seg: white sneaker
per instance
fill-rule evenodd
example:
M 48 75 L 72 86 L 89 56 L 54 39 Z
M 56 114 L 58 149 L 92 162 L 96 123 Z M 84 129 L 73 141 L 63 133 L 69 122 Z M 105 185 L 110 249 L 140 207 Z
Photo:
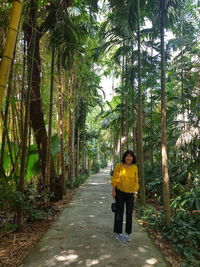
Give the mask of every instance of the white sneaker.
M 125 232 L 124 236 L 127 242 L 130 242 L 132 239 L 131 235 L 126 233 Z
M 123 243 L 125 243 L 127 241 L 125 237 L 123 236 L 125 235 L 120 234 L 116 234 L 116 235 L 115 239 L 120 242 Z

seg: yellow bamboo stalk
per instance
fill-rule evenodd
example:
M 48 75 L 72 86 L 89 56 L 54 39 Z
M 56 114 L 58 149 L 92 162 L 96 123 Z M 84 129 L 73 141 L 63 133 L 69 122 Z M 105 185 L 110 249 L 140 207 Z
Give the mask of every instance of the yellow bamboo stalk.
M 0 110 L 1 110 L 4 93 L 7 85 L 7 81 L 9 76 L 11 63 L 13 58 L 13 55 L 15 47 L 17 36 L 19 24 L 20 19 L 22 10 L 23 0 L 13 0 L 12 4 L 12 8 L 10 16 L 10 20 L 7 34 L 6 41 L 3 53 L 2 60 L 0 64 Z

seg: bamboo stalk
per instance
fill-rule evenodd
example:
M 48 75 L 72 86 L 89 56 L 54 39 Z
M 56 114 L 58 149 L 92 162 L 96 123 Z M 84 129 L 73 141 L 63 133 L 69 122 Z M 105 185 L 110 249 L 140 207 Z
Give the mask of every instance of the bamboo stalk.
M 4 155 L 6 143 L 6 135 L 8 120 L 9 111 L 10 101 L 11 92 L 12 88 L 13 72 L 13 63 L 11 67 L 10 78 L 10 82 L 8 86 L 6 100 L 5 106 L 4 119 L 2 120 L 3 124 L 2 141 L 1 147 L 0 162 L 0 166 L 1 172 L 3 171 L 3 167 Z
M 10 68 L 13 57 L 16 41 L 18 32 L 19 24 L 20 19 L 22 10 L 23 0 L 13 0 L 12 8 L 10 17 L 10 21 L 5 45 L 3 53 L 2 60 L 0 66 L 0 110 L 1 110 L 4 93 L 5 90 L 7 86 L 7 83 L 10 71 Z

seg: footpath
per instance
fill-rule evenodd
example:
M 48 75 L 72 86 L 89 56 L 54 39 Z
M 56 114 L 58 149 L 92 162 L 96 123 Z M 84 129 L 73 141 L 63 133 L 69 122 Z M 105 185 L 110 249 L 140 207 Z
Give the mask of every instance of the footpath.
M 58 267 L 62 266 L 91 267 L 149 267 L 153 266 L 164 267 L 170 266 L 164 259 L 160 251 L 155 246 L 150 239 L 147 234 L 138 223 L 136 217 L 133 218 L 133 238 L 131 242 L 121 243 L 115 240 L 113 230 L 113 222 L 114 216 L 110 209 L 110 205 L 112 201 L 111 192 L 111 186 L 109 183 L 109 168 L 105 168 L 98 173 L 90 176 L 88 180 L 81 187 L 75 194 L 71 202 L 66 206 L 57 219 L 43 236 L 20 266 L 21 267 L 49 267 L 54 266 Z

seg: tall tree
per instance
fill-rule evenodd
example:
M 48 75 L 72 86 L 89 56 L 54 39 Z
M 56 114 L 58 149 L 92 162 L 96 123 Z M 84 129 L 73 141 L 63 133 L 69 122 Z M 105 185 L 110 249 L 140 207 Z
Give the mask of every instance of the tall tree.
M 138 143 L 139 163 L 139 170 L 140 184 L 141 198 L 141 202 L 144 206 L 146 202 L 145 189 L 145 184 L 144 169 L 144 165 L 143 146 L 143 142 L 142 123 L 142 118 L 143 120 L 142 111 L 142 96 L 141 77 L 141 46 L 140 27 L 140 0 L 137 0 L 137 34 L 138 54 Z
M 50 88 L 50 92 L 49 109 L 49 117 L 48 134 L 47 145 L 47 149 L 46 158 L 47 156 L 46 163 L 46 168 L 45 181 L 45 185 L 49 187 L 51 181 L 50 181 L 51 163 L 51 147 L 52 129 L 52 124 L 53 106 L 53 100 L 54 82 L 54 65 L 55 49 L 56 48 L 52 47 L 51 58 L 51 71 Z
M 66 168 L 66 164 L 64 146 L 64 88 L 61 70 L 60 50 L 61 49 L 58 49 L 58 62 L 57 66 L 58 78 L 58 96 L 59 112 L 58 110 L 59 118 L 59 127 L 60 145 L 60 154 L 62 177 L 63 192 L 65 195 L 66 191 L 66 183 L 67 177 Z
M 30 101 L 31 83 L 33 71 L 33 66 L 35 46 L 36 31 L 34 28 L 32 37 L 33 39 L 33 44 L 31 47 L 31 52 L 32 54 L 30 62 L 30 74 L 29 72 L 30 77 L 26 94 L 25 105 L 25 113 L 24 124 L 22 128 L 22 139 L 21 141 L 22 145 L 22 149 L 20 167 L 20 176 L 18 188 L 19 192 L 24 193 L 25 187 L 25 175 L 27 160 L 27 150 L 29 133 L 30 119 Z M 24 213 L 22 205 L 20 205 L 18 209 L 17 216 L 17 220 L 18 230 L 21 231 L 23 230 L 24 218 Z M 35 14 L 34 19 L 38 18 L 37 17 L 37 14 Z
M 163 199 L 165 220 L 166 226 L 169 226 L 171 219 L 170 204 L 170 200 L 169 179 L 168 167 L 167 150 L 167 135 L 166 114 L 166 94 L 165 90 L 166 84 L 165 59 L 165 28 L 164 19 L 166 16 L 166 1 L 164 0 L 160 0 L 160 46 L 161 52 L 160 50 L 161 58 L 161 114 L 162 118 L 161 122 L 162 136 L 162 151 L 161 149 L 162 157 L 162 165 L 163 187 Z
M 29 18 L 25 21 L 24 28 L 25 35 L 27 42 L 27 51 L 29 59 L 31 58 L 31 54 L 33 43 L 33 29 L 36 28 L 35 46 L 34 53 L 34 58 L 32 76 L 28 78 L 31 79 L 30 107 L 30 115 L 31 125 L 35 134 L 35 138 L 37 145 L 42 173 L 42 183 L 45 183 L 46 160 L 47 146 L 47 134 L 45 126 L 43 110 L 42 109 L 42 105 L 40 89 L 41 79 L 41 69 L 40 46 L 40 40 L 42 36 L 47 29 L 46 27 L 46 23 L 42 24 L 40 29 L 37 24 L 37 20 L 35 20 L 35 15 L 38 8 L 38 1 L 31 0 L 28 7 L 27 17 Z M 51 186 L 51 190 L 56 196 L 55 187 L 55 180 L 57 176 L 52 158 L 51 161 L 51 169 L 50 174 Z M 48 22 L 49 16 L 55 13 L 55 9 L 52 7 L 51 11 L 48 15 L 46 19 Z M 27 60 L 28 66 L 28 73 L 30 73 L 30 60 Z

